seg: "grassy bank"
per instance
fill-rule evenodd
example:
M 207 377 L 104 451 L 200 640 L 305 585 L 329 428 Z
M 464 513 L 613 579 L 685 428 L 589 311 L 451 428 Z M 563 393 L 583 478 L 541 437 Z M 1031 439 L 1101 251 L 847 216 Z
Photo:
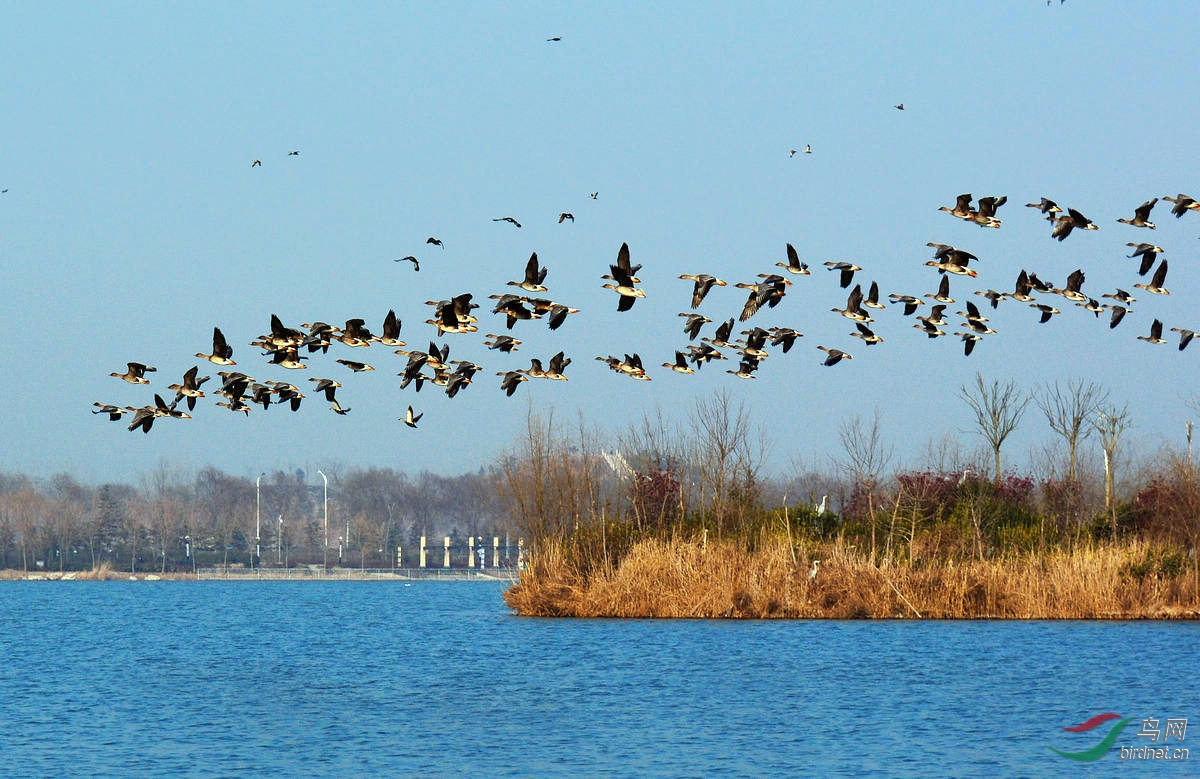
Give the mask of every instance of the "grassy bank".
M 887 563 L 872 566 L 868 555 L 839 541 L 794 551 L 786 541 L 766 542 L 749 552 L 734 543 L 646 540 L 636 543 L 613 568 L 597 567 L 584 574 L 570 564 L 564 549 L 551 543 L 531 560 L 531 565 L 505 594 L 506 604 L 523 616 L 655 618 L 752 618 L 1099 619 L 1200 619 L 1200 583 L 1195 565 L 1140 542 L 1086 545 L 1070 550 L 924 565 Z M 821 560 L 815 577 L 810 578 L 814 560 Z

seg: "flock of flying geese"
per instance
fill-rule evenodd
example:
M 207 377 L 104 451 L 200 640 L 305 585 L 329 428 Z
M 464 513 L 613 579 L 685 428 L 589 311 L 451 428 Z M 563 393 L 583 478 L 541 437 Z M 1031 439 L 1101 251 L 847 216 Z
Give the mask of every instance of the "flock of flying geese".
M 449 360 L 450 346 L 430 341 L 427 350 L 409 349 L 400 337 L 401 319 L 390 309 L 378 334 L 371 332 L 363 318 L 348 319 L 342 327 L 318 321 L 290 328 L 272 313 L 269 331 L 249 342 L 272 366 L 288 370 L 307 370 L 311 359 L 326 355 L 331 348 L 389 347 L 407 360 L 399 373 L 401 389 L 432 384 L 453 397 L 471 384 L 482 367 L 467 360 Z M 951 276 L 975 278 L 978 256 L 955 246 L 930 242 L 934 256 L 924 263 L 940 275 L 937 291 L 921 296 L 893 293 L 884 302 L 877 282 L 854 283 L 863 268 L 846 260 L 823 262 L 848 292 L 845 307 L 831 309 L 854 323 L 852 335 L 869 347 L 884 341 L 872 327 L 872 312 L 895 306 L 916 320 L 913 326 L 931 338 L 947 336 Z M 701 337 L 704 326 L 714 321 L 697 312 L 713 287 L 728 287 L 727 281 L 705 273 L 683 273 L 678 278 L 692 282 L 691 312 L 680 312 L 689 344 L 674 351 L 674 360 L 661 365 L 676 373 L 693 374 L 711 360 L 737 359 L 737 367 L 725 371 L 741 379 L 752 379 L 773 346 L 786 354 L 803 334 L 792 327 L 750 327 L 734 335 L 734 315 L 717 325 L 711 335 Z M 1038 311 L 1040 324 L 1061 313 L 1053 302 L 1056 296 L 1098 316 L 1108 310 L 1108 327 L 1117 328 L 1136 299 L 1121 287 L 1096 297 L 1082 291 L 1086 276 L 1081 269 L 1070 273 L 1061 289 L 1022 268 L 1009 291 L 976 290 L 993 310 L 1006 300 L 1024 303 Z M 211 351 L 194 355 L 221 368 L 218 406 L 246 415 L 256 406 L 286 405 L 296 412 L 306 395 L 291 381 L 261 381 L 232 369 L 234 351 L 219 328 L 214 326 Z M 548 268 L 541 264 L 535 251 L 527 261 L 522 278 L 506 282 L 517 290 L 490 295 L 493 315 L 502 317 L 508 332 L 520 321 L 545 319 L 550 330 L 558 330 L 578 309 L 546 297 Z M 113 422 L 132 414 L 128 429 L 149 432 L 156 418 L 190 418 L 211 376 L 200 376 L 197 364 L 166 389 L 175 394 L 170 401 L 155 392 L 154 403 L 138 407 L 96 402 L 94 414 L 106 414 Z M 774 263 L 782 271 L 757 274 L 756 280 L 732 285 L 748 292 L 737 319 L 745 324 L 764 308 L 776 308 L 793 285 L 792 278 L 812 275 L 808 265 L 789 242 L 785 260 Z M 426 301 L 434 313 L 425 323 L 434 327 L 438 337 L 478 332 L 477 304 L 469 291 L 444 300 Z M 645 293 L 627 243 L 621 245 L 601 287 L 617 294 L 617 312 L 628 312 Z M 1170 295 L 1165 286 L 1168 264 L 1162 247 L 1143 242 L 1128 242 L 1140 277 L 1150 280 L 1131 285 L 1154 295 Z M 571 359 L 561 350 L 546 361 L 532 358 L 528 369 L 499 371 L 501 390 L 510 396 L 528 379 L 566 380 Z M 1045 197 L 1029 204 L 1051 224 L 1050 238 L 1062 242 L 1075 231 L 1095 231 L 1099 227 L 1075 208 L 1064 209 Z M 983 228 L 1000 229 L 998 210 L 1008 202 L 1005 196 L 981 197 L 975 205 L 970 193 L 939 209 Z M 964 354 L 969 356 L 977 343 L 995 331 L 977 303 L 967 299 L 959 312 Z M 615 372 L 639 381 L 651 380 L 639 354 L 595 357 Z M 343 416 L 352 410 L 341 405 L 336 392 L 343 384 L 334 378 L 312 376 L 312 394 L 324 396 L 332 411 Z M 110 375 L 135 385 L 149 385 L 154 366 L 129 361 L 124 372 Z M 1132 217 L 1115 220 L 1135 228 L 1156 229 L 1150 217 L 1159 197 L 1138 205 Z M 510 333 L 486 333 L 485 347 L 506 354 L 516 351 L 522 342 Z M 1172 204 L 1171 212 L 1177 219 L 1200 208 L 1196 199 L 1182 194 L 1160 198 Z M 854 358 L 846 351 L 819 344 L 825 367 Z M 333 361 L 353 374 L 376 370 L 369 363 L 338 357 Z M 1137 338 L 1155 344 L 1164 344 L 1163 323 L 1155 317 L 1148 333 Z M 1192 329 L 1170 327 L 1179 336 L 1178 349 L 1183 350 L 1196 334 Z M 422 416 L 410 404 L 400 421 L 415 429 Z M 516 219 L 507 215 L 492 220 L 522 227 Z M 395 261 L 407 261 L 420 271 L 418 258 L 409 256 Z M 445 248 L 440 240 L 431 236 L 425 243 Z M 564 211 L 558 223 L 575 218 Z

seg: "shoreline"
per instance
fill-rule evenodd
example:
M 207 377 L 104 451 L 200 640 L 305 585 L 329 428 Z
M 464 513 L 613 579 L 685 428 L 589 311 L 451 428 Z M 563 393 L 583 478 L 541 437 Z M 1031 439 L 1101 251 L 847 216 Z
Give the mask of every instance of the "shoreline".
M 195 572 L 132 572 L 107 569 L 88 571 L 40 571 L 0 570 L 0 581 L 192 581 L 230 581 L 241 582 L 264 581 L 308 581 L 317 582 L 340 581 L 389 581 L 500 582 L 517 583 L 516 569 L 423 569 L 417 568 L 381 569 L 335 568 L 325 571 L 315 568 L 271 568 L 249 569 L 200 568 Z

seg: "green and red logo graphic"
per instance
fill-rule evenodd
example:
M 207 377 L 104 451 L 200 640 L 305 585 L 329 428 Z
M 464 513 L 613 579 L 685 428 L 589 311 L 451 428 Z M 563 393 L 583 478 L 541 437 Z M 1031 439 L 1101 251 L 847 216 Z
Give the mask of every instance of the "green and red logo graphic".
M 1109 712 L 1096 715 L 1078 725 L 1063 728 L 1063 730 L 1074 733 L 1082 733 L 1091 731 L 1112 720 L 1120 720 L 1112 726 L 1102 740 L 1091 748 L 1083 751 L 1071 752 L 1049 747 L 1054 752 L 1064 757 L 1081 762 L 1094 762 L 1108 753 L 1124 729 L 1134 718 L 1124 718 L 1118 714 Z

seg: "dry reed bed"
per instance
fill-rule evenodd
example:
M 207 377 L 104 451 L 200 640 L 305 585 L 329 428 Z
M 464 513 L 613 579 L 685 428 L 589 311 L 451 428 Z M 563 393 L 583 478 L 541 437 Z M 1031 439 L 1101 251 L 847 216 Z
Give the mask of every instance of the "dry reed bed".
M 586 578 L 566 566 L 561 549 L 552 546 L 540 553 L 503 598 L 519 614 L 529 616 L 653 618 L 777 618 L 1088 619 L 1200 619 L 1200 584 L 1194 564 L 1174 578 L 1145 577 L 1140 583 L 1122 572 L 1146 556 L 1147 548 L 1140 543 L 1092 547 L 1005 559 L 960 561 L 934 565 L 874 565 L 863 555 L 838 543 L 793 554 L 787 543 L 768 544 L 751 554 L 727 543 L 699 544 L 650 540 L 638 543 L 614 570 L 601 571 Z M 822 560 L 816 580 L 808 578 L 813 558 Z

